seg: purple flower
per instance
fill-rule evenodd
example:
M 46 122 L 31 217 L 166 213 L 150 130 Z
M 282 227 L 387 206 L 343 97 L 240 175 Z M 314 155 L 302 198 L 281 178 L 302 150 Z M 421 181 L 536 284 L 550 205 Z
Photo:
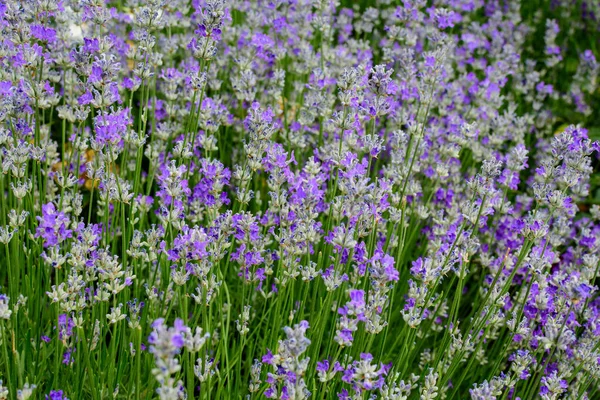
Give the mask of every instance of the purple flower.
M 268 349 L 267 348 L 267 352 L 262 358 L 262 363 L 266 364 L 273 365 L 273 359 L 274 361 L 273 353 Z
M 94 99 L 92 94 L 90 91 L 86 91 L 83 95 L 79 96 L 77 100 L 79 105 L 85 105 L 90 104 L 93 100 Z
M 328 360 L 324 360 L 320 362 L 317 362 L 316 370 L 319 372 L 327 372 L 329 369 L 329 362 Z
M 100 49 L 100 43 L 98 39 L 96 38 L 84 38 L 84 42 L 83 51 L 91 54 L 92 53 L 98 52 Z
M 68 229 L 69 219 L 65 213 L 57 211 L 55 205 L 52 203 L 47 203 L 42 206 L 42 217 L 36 217 L 39 222 L 36 232 L 36 237 L 42 237 L 44 240 L 44 247 L 51 247 L 61 243 L 66 239 L 72 237 L 72 230 Z
M 45 399 L 48 400 L 69 400 L 64 394 L 62 390 L 51 390 L 49 394 L 45 396 Z
M 365 294 L 363 290 L 350 290 L 349 292 L 350 300 L 351 300 L 348 304 L 351 306 L 355 309 L 362 309 L 365 305 L 364 296 Z
M 30 28 L 31 35 L 35 38 L 41 41 L 46 41 L 44 42 L 52 43 L 56 41 L 56 32 L 54 29 L 46 27 L 39 25 L 31 25 Z
M 129 131 L 129 127 L 133 122 L 130 116 L 130 109 L 122 109 L 122 110 L 111 112 L 105 112 L 96 116 L 95 123 L 96 141 L 100 144 L 111 144 L 117 146 L 122 146 L 124 137 Z

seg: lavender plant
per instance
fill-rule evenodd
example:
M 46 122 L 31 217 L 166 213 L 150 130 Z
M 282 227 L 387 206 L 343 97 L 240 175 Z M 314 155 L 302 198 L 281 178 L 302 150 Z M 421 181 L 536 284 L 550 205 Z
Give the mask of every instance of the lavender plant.
M 376 0 L 359 2 L 335 0 L 2 0 L 0 10 L 0 399 L 354 399 L 600 399 L 600 185 L 598 165 L 600 105 L 598 49 L 600 9 L 593 0 L 544 2 L 489 0 Z

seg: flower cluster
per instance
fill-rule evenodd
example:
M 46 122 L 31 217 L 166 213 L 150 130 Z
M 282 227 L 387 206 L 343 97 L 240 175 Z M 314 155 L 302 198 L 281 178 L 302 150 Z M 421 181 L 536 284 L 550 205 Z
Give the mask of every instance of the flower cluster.
M 0 2 L 0 357 L 0 399 L 222 399 L 227 398 L 320 399 L 520 399 L 599 398 L 600 371 L 600 174 L 599 1 L 409 0 L 5 0 Z

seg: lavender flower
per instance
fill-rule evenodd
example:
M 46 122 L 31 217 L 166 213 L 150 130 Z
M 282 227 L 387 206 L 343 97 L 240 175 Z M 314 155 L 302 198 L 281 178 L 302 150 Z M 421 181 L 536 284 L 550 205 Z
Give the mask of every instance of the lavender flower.
M 183 399 L 265 396 L 269 398 L 461 398 L 470 395 L 473 399 L 593 397 L 598 374 L 600 214 L 598 186 L 598 46 L 593 43 L 600 25 L 599 2 L 554 0 L 540 4 L 541 14 L 524 1 L 475 0 L 338 2 L 334 1 L 151 0 L 147 1 L 4 0 L 0 4 L 0 284 L 0 398 L 68 397 L 115 397 Z

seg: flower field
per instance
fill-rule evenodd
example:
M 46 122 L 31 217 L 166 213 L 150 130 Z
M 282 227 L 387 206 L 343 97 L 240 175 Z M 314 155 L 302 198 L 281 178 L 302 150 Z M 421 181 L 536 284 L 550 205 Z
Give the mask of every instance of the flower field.
M 591 0 L 0 0 L 0 400 L 209 399 L 380 399 L 569 400 L 600 399 L 600 125 L 600 1 Z

